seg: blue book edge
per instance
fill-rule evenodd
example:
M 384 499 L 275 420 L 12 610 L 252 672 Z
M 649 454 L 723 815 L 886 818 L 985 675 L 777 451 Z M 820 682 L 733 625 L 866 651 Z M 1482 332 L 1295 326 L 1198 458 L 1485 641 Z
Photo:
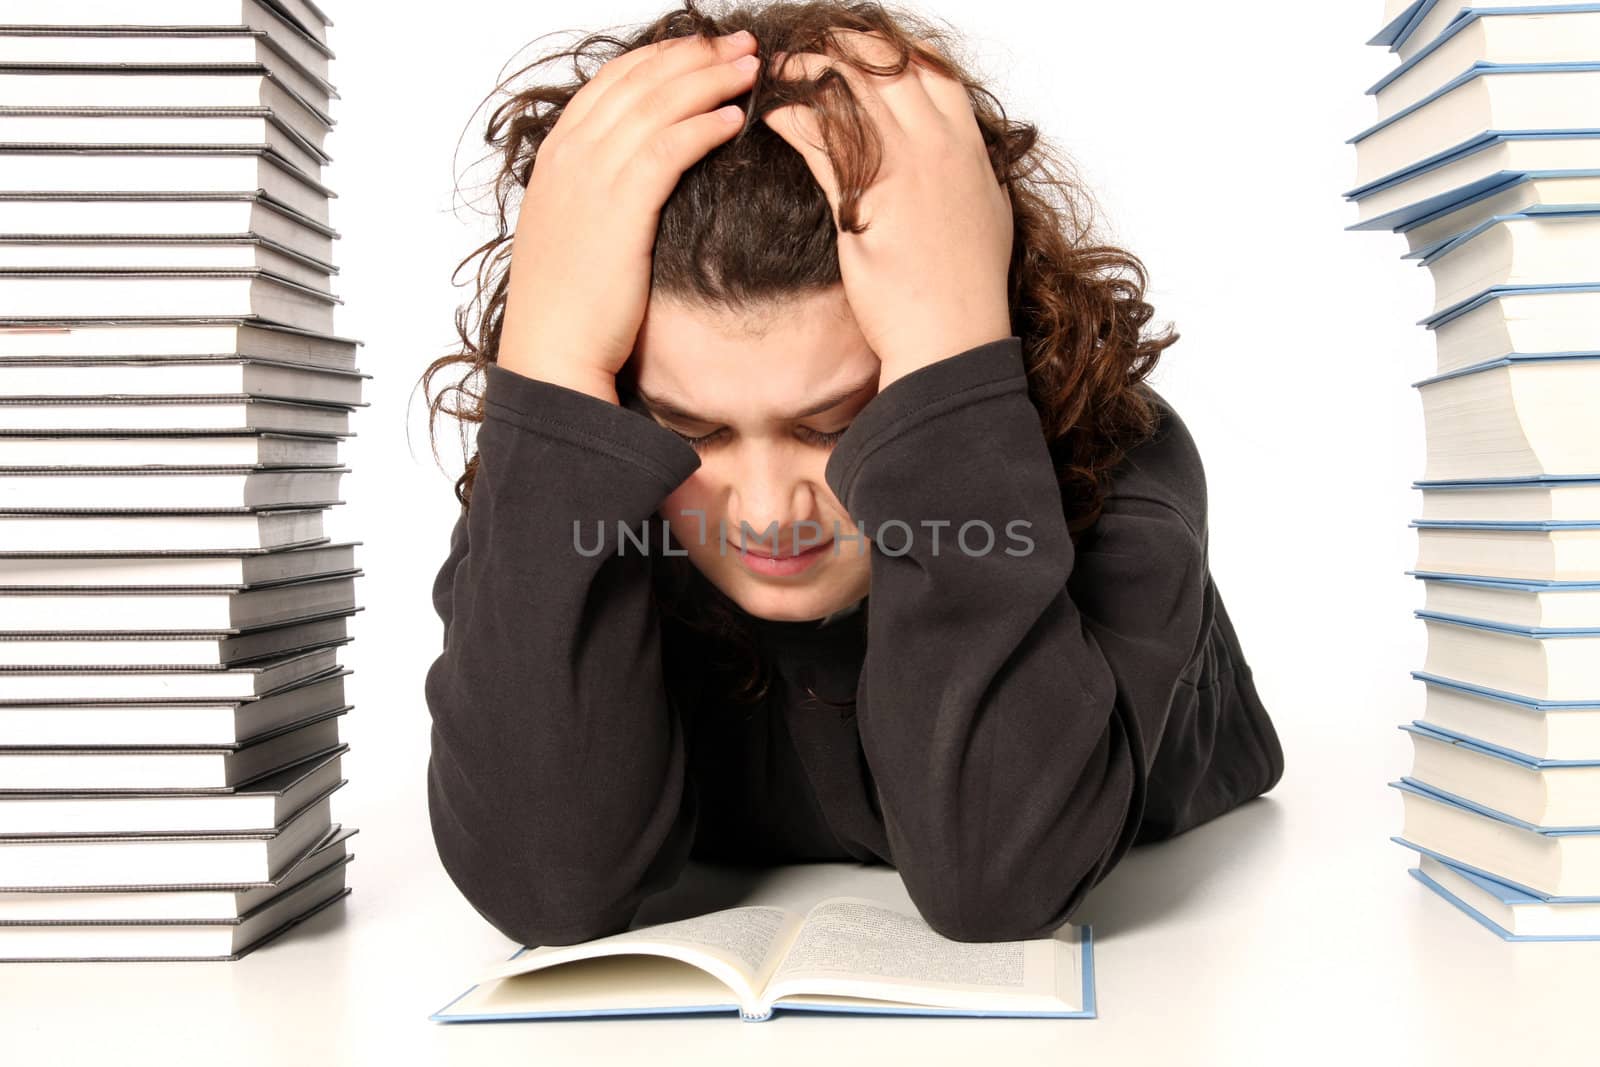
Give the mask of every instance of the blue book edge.
M 1566 350 L 1568 351 L 1534 353 L 1512 352 L 1412 382 L 1412 387 L 1418 389 L 1442 381 L 1495 369 L 1500 367 L 1531 363 L 1579 361 L 1600 359 L 1600 350 Z M 1489 484 L 1531 482 L 1552 482 L 1596 479 L 1596 475 L 1542 475 L 1531 478 L 1473 479 L 1475 484 Z M 1413 482 L 1417 486 L 1432 484 L 1464 484 L 1441 480 L 1437 482 Z
M 1548 768 L 1600 766 L 1600 759 L 1562 760 L 1537 758 L 1522 752 L 1489 743 L 1478 738 L 1434 726 L 1421 720 L 1414 720 L 1407 724 L 1400 724 L 1398 728 L 1409 733 L 1414 733 L 1442 742 L 1457 745 L 1470 751 L 1475 751 L 1485 756 L 1502 760 L 1531 771 L 1538 771 Z
M 1600 70 L 1600 62 L 1570 62 L 1540 63 L 1476 64 L 1451 79 L 1424 97 L 1379 121 L 1346 140 L 1345 144 L 1357 144 L 1402 119 L 1421 110 L 1445 95 L 1477 78 L 1501 74 L 1546 73 L 1573 73 Z
M 1413 615 L 1418 619 L 1434 621 L 1476 629 L 1538 639 L 1564 639 L 1600 636 L 1600 628 L 1591 627 L 1577 628 L 1529 627 L 1414 608 Z
M 1369 181 L 1343 193 L 1345 199 L 1358 202 L 1375 193 L 1411 180 L 1424 174 L 1501 144 L 1533 140 L 1593 140 L 1600 135 L 1582 128 L 1573 130 L 1489 130 L 1391 173 Z M 1529 175 L 1548 177 L 1580 176 L 1588 173 L 1594 168 L 1560 168 L 1552 169 L 1503 170 L 1485 176 L 1454 191 L 1435 195 L 1407 208 L 1399 208 L 1357 224 L 1354 228 L 1375 229 L 1412 222 L 1426 214 L 1440 212 L 1488 190 L 1511 185 Z
M 1505 941 L 1512 942 L 1589 941 L 1600 940 L 1600 935 L 1520 935 L 1511 933 L 1447 889 L 1418 868 L 1409 868 L 1408 873 L 1443 899 Z
M 1495 226 L 1508 221 L 1533 219 L 1538 220 L 1564 220 L 1592 218 L 1600 213 L 1600 205 L 1591 201 L 1566 204 L 1548 204 L 1530 205 L 1514 212 L 1493 215 L 1468 229 L 1439 239 L 1401 256 L 1402 260 L 1417 260 L 1419 266 L 1427 266 Z
M 1546 592 L 1600 590 L 1600 581 L 1585 579 L 1564 580 L 1558 579 L 1531 579 L 1501 578 L 1431 571 L 1407 570 L 1403 573 L 1425 581 L 1432 581 L 1451 585 L 1478 586 L 1516 590 L 1526 592 Z M 1423 483 L 1415 483 L 1420 487 Z
M 1563 169 L 1527 168 L 1510 170 L 1502 169 L 1412 202 L 1395 207 L 1381 214 L 1346 225 L 1346 231 L 1373 231 L 1386 230 L 1403 233 L 1483 199 L 1498 195 L 1520 184 L 1533 180 L 1592 177 L 1598 172 L 1591 168 L 1567 168 Z M 1357 202 L 1369 195 L 1409 181 L 1423 173 L 1407 171 L 1364 187 L 1345 197 Z M 1459 157 L 1463 159 L 1477 151 L 1490 149 L 1499 143 L 1516 139 L 1502 137 L 1474 147 Z M 1452 159 L 1440 161 L 1439 166 L 1458 161 Z
M 1453 689 L 1520 707 L 1527 710 L 1545 713 L 1578 710 L 1600 710 L 1600 701 L 1594 700 L 1568 701 L 1551 701 L 1533 698 L 1441 676 L 1414 669 L 1410 676 L 1426 684 Z
M 1492 0 L 1485 0 L 1480 4 L 1470 0 L 1447 0 L 1458 5 L 1458 13 L 1440 33 L 1438 40 L 1448 37 L 1466 22 L 1480 15 L 1514 15 L 1560 13 L 1570 11 L 1586 11 L 1600 9 L 1597 5 L 1580 3 L 1566 4 L 1555 3 L 1522 7 L 1496 6 Z M 1397 52 L 1417 29 L 1437 3 L 1437 0 L 1423 0 L 1409 11 L 1411 16 L 1397 27 L 1398 18 L 1383 28 L 1368 44 L 1388 44 L 1390 52 Z M 1387 42 L 1377 38 L 1387 35 L 1391 38 Z
M 1421 49 L 1405 60 L 1365 91 L 1365 95 L 1375 95 L 1390 84 L 1406 74 L 1472 24 L 1482 18 L 1511 14 L 1536 13 L 1528 9 L 1514 8 L 1474 7 L 1467 9 Z M 1409 16 L 1402 15 L 1393 20 L 1366 43 L 1370 45 L 1392 45 L 1390 51 L 1397 51 L 1402 42 L 1394 40 L 1409 22 Z M 1561 5 L 1561 11 L 1600 11 L 1600 5 L 1592 4 Z M 1388 40 L 1380 39 L 1387 35 Z
M 1456 211 L 1509 190 L 1519 185 L 1538 179 L 1580 178 L 1600 176 L 1600 170 L 1589 169 L 1554 172 L 1542 171 L 1532 171 L 1517 173 L 1501 185 L 1478 192 L 1464 199 L 1430 212 L 1395 228 L 1394 232 L 1405 233 L 1438 220 Z M 1524 209 L 1529 210 L 1536 207 L 1559 207 L 1560 205 L 1536 204 Z M 1345 229 L 1354 229 L 1367 224 L 1358 224 Z
M 1505 883 L 1468 869 L 1453 862 L 1435 857 L 1431 857 L 1451 871 L 1492 896 L 1499 902 L 1506 905 L 1540 904 L 1544 902 Z
M 1407 523 L 1410 527 L 1428 529 L 1469 529 L 1535 531 L 1546 532 L 1561 530 L 1590 529 L 1600 529 L 1600 521 L 1568 520 L 1536 520 L 1532 521 L 1510 520 L 1439 520 L 1415 519 Z
M 1082 976 L 1081 1009 L 1069 1012 L 992 1011 L 913 1006 L 853 1007 L 777 1003 L 765 1016 L 746 1016 L 738 1003 L 646 1008 L 587 1009 L 556 1012 L 526 1012 L 468 1015 L 447 1015 L 449 1009 L 474 991 L 482 983 L 475 983 L 428 1017 L 430 1021 L 446 1024 L 511 1022 L 523 1020 L 606 1016 L 673 1015 L 722 1013 L 730 1011 L 737 1013 L 742 1021 L 755 1022 L 772 1020 L 782 1011 L 801 1011 L 836 1014 L 883 1014 L 929 1016 L 1033 1018 L 1098 1018 L 1092 925 L 1082 924 L 1080 930 L 1080 971 Z M 513 959 L 527 950 L 524 946 L 507 958 Z
M 1392 36 L 1389 45 L 1391 51 L 1398 51 L 1415 31 L 1431 10 L 1436 4 L 1438 0 L 1424 0 L 1411 9 L 1410 14 Z
M 1478 307 L 1506 296 L 1556 294 L 1600 291 L 1600 283 L 1567 283 L 1555 285 L 1499 286 L 1492 287 L 1475 296 L 1417 322 L 1431 330 Z
M 1492 873 L 1408 840 L 1398 835 L 1391 835 L 1389 839 L 1402 847 L 1431 857 L 1460 871 L 1469 872 L 1491 882 L 1507 887 L 1543 904 L 1583 904 L 1600 903 L 1600 897 L 1556 896 L 1543 894 L 1529 887 L 1513 881 L 1503 875 Z
M 1404 774 L 1400 780 L 1388 783 L 1391 787 L 1414 794 L 1444 805 L 1456 807 L 1506 825 L 1521 829 L 1547 839 L 1571 836 L 1600 836 L 1600 826 L 1570 827 L 1540 827 Z M 1517 884 L 1517 888 L 1533 892 L 1529 887 Z
M 1600 290 L 1600 282 L 1589 281 L 1539 285 L 1497 285 L 1465 298 L 1434 313 L 1414 323 L 1431 330 L 1499 296 L 1548 293 L 1555 292 L 1587 292 Z
M 1382 46 L 1390 46 L 1394 44 L 1396 36 L 1408 25 L 1415 10 L 1428 0 L 1413 0 L 1410 4 L 1386 24 L 1370 39 L 1365 43 L 1369 45 Z

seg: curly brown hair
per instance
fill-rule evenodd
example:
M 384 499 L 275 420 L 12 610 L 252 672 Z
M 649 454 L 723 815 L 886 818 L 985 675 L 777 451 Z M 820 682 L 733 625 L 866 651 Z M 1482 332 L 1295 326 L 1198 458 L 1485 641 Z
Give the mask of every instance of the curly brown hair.
M 490 96 L 507 95 L 493 111 L 483 137 L 500 163 L 492 187 L 498 231 L 459 263 L 456 272 L 478 259 L 475 296 L 455 314 L 461 349 L 432 361 L 420 379 L 425 393 L 448 367 L 463 373 L 429 400 L 430 435 L 442 413 L 455 417 L 465 452 L 467 425 L 482 422 L 482 395 L 471 385 L 496 358 L 507 297 L 513 221 L 507 205 L 527 187 L 538 151 L 568 103 L 604 62 L 649 43 L 692 34 L 708 38 L 749 29 L 764 65 L 750 91 L 734 101 L 747 111 L 743 129 L 687 170 L 661 209 L 653 258 L 651 292 L 690 306 L 747 311 L 841 284 L 836 235 L 864 231 L 859 202 L 881 166 L 882 141 L 841 75 L 826 73 L 814 82 L 776 80 L 767 64 L 772 52 L 826 52 L 871 74 L 902 72 L 914 56 L 966 87 L 996 176 L 1008 189 L 1015 219 L 1009 289 L 1013 333 L 1021 338 L 1028 385 L 1061 485 L 1064 509 L 1075 541 L 1097 519 L 1115 465 L 1157 430 L 1159 414 L 1143 381 L 1178 334 L 1143 335 L 1153 307 L 1145 301 L 1146 271 L 1137 256 L 1100 240 L 1094 229 L 1094 200 L 1067 159 L 1042 141 L 1036 125 L 1008 119 L 1001 105 L 954 57 L 956 40 L 929 20 L 885 4 L 829 1 L 741 3 L 712 14 L 689 1 L 625 36 L 592 33 L 571 47 L 545 54 L 503 79 Z M 735 654 L 711 660 L 748 669 L 730 699 L 748 704 L 764 696 L 769 680 L 746 615 L 681 556 L 668 554 L 657 567 L 656 592 L 662 612 Z M 801 156 L 759 118 L 788 103 L 806 103 L 816 114 L 839 185 L 838 217 Z M 838 29 L 877 33 L 895 47 L 897 62 L 881 67 L 842 53 L 830 34 Z M 570 57 L 572 79 L 517 86 L 531 70 Z M 479 458 L 474 453 L 454 486 L 461 507 L 468 508 Z M 664 628 L 664 651 L 673 655 L 677 638 Z M 619 397 L 629 389 L 625 375 L 619 375 Z

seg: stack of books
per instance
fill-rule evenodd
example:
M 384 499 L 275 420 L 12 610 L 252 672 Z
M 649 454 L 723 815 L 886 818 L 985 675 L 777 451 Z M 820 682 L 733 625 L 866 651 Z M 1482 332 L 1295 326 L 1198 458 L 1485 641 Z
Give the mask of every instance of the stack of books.
M 1400 63 L 1367 91 L 1376 98 L 1377 122 L 1354 137 L 1360 185 L 1346 195 L 1360 208 L 1356 228 L 1404 233 L 1411 258 L 1430 270 L 1435 304 L 1420 322 L 1436 339 L 1437 373 L 1417 383 L 1426 427 L 1427 448 L 1414 576 L 1422 582 L 1427 645 L 1422 718 L 1402 726 L 1413 744 L 1412 772 L 1396 782 L 1405 810 L 1400 842 L 1420 855 L 1414 878 L 1506 939 L 1600 939 L 1600 423 L 1600 5 L 1498 0 L 1474 8 L 1461 0 L 1390 0 L 1385 28 L 1369 43 L 1389 46 Z
M 325 141 L 332 126 L 326 17 L 308 0 L 148 0 L 139 4 L 10 0 L 0 8 L 0 712 L 0 960 L 235 959 L 346 896 L 349 829 L 332 820 L 331 795 L 341 788 L 346 675 L 338 659 L 355 612 L 356 544 L 332 541 L 323 523 L 347 473 L 338 452 L 363 393 L 354 340 L 336 336 Z

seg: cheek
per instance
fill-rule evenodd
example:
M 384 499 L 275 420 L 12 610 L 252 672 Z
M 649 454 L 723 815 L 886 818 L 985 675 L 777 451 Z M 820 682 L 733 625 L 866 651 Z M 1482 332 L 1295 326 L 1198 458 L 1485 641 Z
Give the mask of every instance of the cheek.
M 692 476 L 665 498 L 657 513 L 667 521 L 678 544 L 694 555 L 698 554 L 703 543 L 715 547 L 717 536 L 717 523 L 721 516 L 712 510 L 711 504 L 714 497 L 697 474 Z

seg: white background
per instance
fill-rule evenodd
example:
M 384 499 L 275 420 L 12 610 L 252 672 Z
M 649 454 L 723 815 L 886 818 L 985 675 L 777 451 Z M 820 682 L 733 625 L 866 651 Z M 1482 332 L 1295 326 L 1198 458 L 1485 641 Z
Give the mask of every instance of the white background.
M 1136 851 L 1079 913 L 1098 928 L 1101 1018 L 1087 1023 L 785 1019 L 754 1028 L 723 1019 L 442 1028 L 424 1019 L 513 947 L 455 893 L 434 855 L 423 794 L 429 723 L 422 682 L 442 636 L 428 596 L 457 507 L 450 488 L 463 459 L 446 423 L 440 469 L 430 455 L 418 375 L 454 344 L 453 311 L 472 291 L 451 286 L 453 266 L 484 238 L 486 222 L 454 193 L 481 174 L 483 100 L 519 47 L 550 30 L 616 27 L 666 10 L 653 4 L 459 1 L 426 9 L 330 1 L 338 127 L 330 139 L 341 334 L 360 338 L 371 402 L 344 452 L 354 471 L 332 531 L 364 541 L 350 665 L 347 788 L 335 799 L 335 817 L 357 827 L 351 899 L 274 946 L 235 964 L 15 969 L 0 974 L 24 1032 L 54 1045 L 70 1033 L 122 1058 L 280 1062 L 525 1059 L 759 1056 L 803 1062 L 866 1055 L 869 1039 L 919 1061 L 970 1062 L 976 1057 L 1250 1063 L 1379 1055 L 1387 1062 L 1487 1062 L 1574 1047 L 1545 1024 L 1587 1013 L 1582 975 L 1596 973 L 1596 946 L 1501 944 L 1405 876 L 1413 856 L 1386 840 L 1399 829 L 1399 800 L 1384 783 L 1409 769 L 1409 745 L 1394 724 L 1420 714 L 1423 635 L 1411 529 L 1422 465 L 1422 412 L 1411 382 L 1432 373 L 1433 338 L 1415 323 L 1432 306 L 1432 285 L 1394 233 L 1353 233 L 1354 149 L 1343 142 L 1375 119 L 1365 88 L 1396 63 L 1386 50 L 1364 46 L 1382 19 L 1380 2 L 1288 4 L 1282 0 L 1067 2 L 921 0 L 916 9 L 951 21 L 1011 116 L 1031 119 L 1077 164 L 1101 203 L 1110 236 L 1146 262 L 1157 319 L 1182 333 L 1152 379 L 1193 430 L 1209 473 L 1211 567 L 1286 748 L 1287 777 L 1269 797 L 1168 844 Z M 124 1017 L 102 1031 L 74 1027 L 84 996 Z M 214 1028 L 222 1044 L 155 1035 L 173 1021 Z

